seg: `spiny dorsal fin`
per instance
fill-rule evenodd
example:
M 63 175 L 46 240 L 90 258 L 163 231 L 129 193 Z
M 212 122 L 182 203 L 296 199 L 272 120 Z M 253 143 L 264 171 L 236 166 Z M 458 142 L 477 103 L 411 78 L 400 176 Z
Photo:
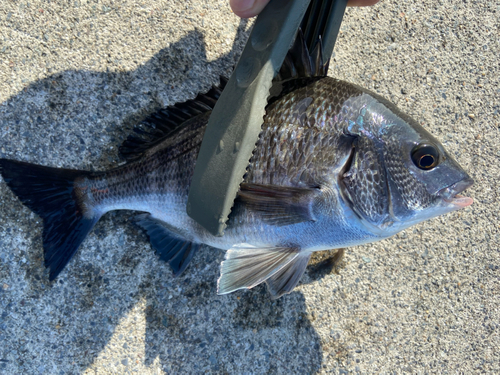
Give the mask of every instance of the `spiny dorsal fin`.
M 299 29 L 293 45 L 290 49 L 279 72 L 275 79 L 275 82 L 281 82 L 293 79 L 308 78 L 318 78 L 327 76 L 329 61 L 329 57 L 324 63 L 323 50 L 321 36 L 319 36 L 318 40 L 313 50 L 309 52 L 302 30 Z
M 321 36 L 319 36 L 311 54 L 306 43 L 301 29 L 299 29 L 293 45 L 290 49 L 278 73 L 273 82 L 268 100 L 268 104 L 272 103 L 287 94 L 326 76 L 328 71 L 329 61 L 329 57 L 325 62 L 323 56 L 323 50 Z
M 172 106 L 162 109 L 148 117 L 133 129 L 134 133 L 128 136 L 119 149 L 120 154 L 128 161 L 136 160 L 142 156 L 146 150 L 160 143 L 166 138 L 170 136 L 173 132 L 183 126 L 186 121 L 199 115 L 208 112 L 212 110 L 221 94 L 228 80 L 221 76 L 219 86 L 214 86 L 206 93 L 200 94 L 194 99 L 181 103 L 177 103 Z
M 182 103 L 178 103 L 165 109 L 161 109 L 147 118 L 134 128 L 134 133 L 128 136 L 119 149 L 120 154 L 128 161 L 135 160 L 143 156 L 145 151 L 160 143 L 183 125 L 188 120 L 213 109 L 228 80 L 221 76 L 219 86 L 214 86 L 206 94 L 199 94 L 196 98 Z M 269 99 L 269 103 L 301 86 L 308 84 L 311 80 L 315 80 L 326 76 L 328 69 L 329 59 L 324 63 L 321 35 L 312 51 L 308 49 L 302 30 L 299 28 L 294 44 L 290 49 L 279 72 L 275 78 Z

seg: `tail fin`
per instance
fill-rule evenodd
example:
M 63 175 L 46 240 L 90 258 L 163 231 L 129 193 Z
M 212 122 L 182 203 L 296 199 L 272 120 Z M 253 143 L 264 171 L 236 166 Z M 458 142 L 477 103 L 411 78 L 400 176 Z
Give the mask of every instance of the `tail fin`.
M 90 212 L 82 203 L 82 198 L 75 189 L 75 183 L 76 179 L 87 176 L 91 172 L 53 168 L 0 158 L 0 173 L 9 187 L 25 205 L 42 218 L 44 223 L 43 236 L 43 241 L 45 260 L 45 266 L 50 270 L 49 279 L 53 281 L 66 265 L 97 221 L 101 215 Z

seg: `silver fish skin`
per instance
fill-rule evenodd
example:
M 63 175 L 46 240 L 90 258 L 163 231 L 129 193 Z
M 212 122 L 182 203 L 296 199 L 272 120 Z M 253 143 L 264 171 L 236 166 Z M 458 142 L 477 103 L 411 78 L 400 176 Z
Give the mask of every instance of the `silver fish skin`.
M 293 291 L 305 269 L 312 252 L 358 245 L 381 240 L 417 223 L 471 205 L 472 199 L 459 196 L 461 192 L 472 185 L 472 180 L 436 139 L 413 120 L 381 97 L 351 84 L 328 77 L 303 81 L 298 87 L 268 104 L 262 129 L 223 237 L 213 236 L 187 215 L 186 208 L 189 186 L 210 111 L 194 116 L 168 136 L 158 141 L 142 153 L 139 159 L 105 172 L 60 171 L 71 190 L 72 205 L 64 201 L 69 213 L 76 211 L 77 219 L 86 223 L 83 228 L 64 228 L 70 224 L 51 224 L 52 216 L 39 207 L 44 198 L 31 197 L 30 181 L 17 175 L 50 175 L 48 168 L 32 172 L 32 165 L 0 159 L 0 169 L 7 183 L 26 205 L 45 218 L 44 243 L 47 264 L 53 278 L 59 273 L 95 223 L 106 212 L 114 210 L 132 210 L 144 212 L 136 220 L 147 232 L 160 257 L 170 263 L 176 275 L 184 270 L 200 243 L 227 251 L 218 285 L 218 293 L 223 294 L 257 285 L 265 281 L 274 298 Z M 80 232 L 77 237 L 69 235 L 54 239 L 53 231 Z M 50 179 L 52 185 L 60 183 Z

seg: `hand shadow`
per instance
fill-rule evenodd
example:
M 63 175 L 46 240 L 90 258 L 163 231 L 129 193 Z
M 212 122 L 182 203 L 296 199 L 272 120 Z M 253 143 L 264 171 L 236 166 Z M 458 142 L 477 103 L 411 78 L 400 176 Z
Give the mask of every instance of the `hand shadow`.
M 25 209 L 2 182 L 0 188 L 0 237 L 3 241 L 0 251 L 0 276 L 15 293 L 0 293 L 1 308 L 0 337 L 4 345 L 0 352 L 0 370 L 10 373 L 40 371 L 81 372 L 93 365 L 115 337 L 127 337 L 136 333 L 122 331 L 121 324 L 136 306 L 144 306 L 146 321 L 144 344 L 145 358 L 129 358 L 134 352 L 109 361 L 122 373 L 141 361 L 147 367 L 159 360 L 165 371 L 172 372 L 276 372 L 311 373 L 319 370 L 322 360 L 320 339 L 307 317 L 305 301 L 301 293 L 295 292 L 273 302 L 264 287 L 225 296 L 216 296 L 216 283 L 223 252 L 207 248 L 202 249 L 182 276 L 174 280 L 167 265 L 158 260 L 144 234 L 128 222 L 132 212 L 113 212 L 102 218 L 57 280 L 50 284 L 44 269 L 40 219 Z M 193 97 L 200 90 L 208 90 L 209 84 L 217 81 L 218 72 L 228 73 L 243 45 L 246 23 L 242 20 L 231 52 L 214 61 L 207 63 L 203 35 L 196 30 L 159 52 L 145 64 L 130 72 L 65 71 L 35 82 L 0 105 L 0 157 L 60 167 L 103 170 L 117 162 L 117 148 L 137 122 L 160 107 Z

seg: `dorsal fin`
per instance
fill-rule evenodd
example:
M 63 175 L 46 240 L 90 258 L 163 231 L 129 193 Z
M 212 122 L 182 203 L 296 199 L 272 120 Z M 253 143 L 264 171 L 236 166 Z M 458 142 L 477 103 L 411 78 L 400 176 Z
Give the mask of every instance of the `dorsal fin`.
M 311 53 L 310 53 L 306 43 L 301 29 L 299 29 L 293 45 L 290 49 L 278 73 L 273 82 L 268 100 L 268 104 L 270 104 L 287 94 L 299 88 L 306 86 L 312 82 L 322 78 L 327 75 L 330 58 L 324 61 L 321 35 L 319 36 Z
M 119 148 L 120 154 L 128 161 L 136 160 L 142 156 L 146 150 L 160 143 L 183 125 L 187 120 L 212 110 L 221 94 L 228 80 L 221 76 L 219 86 L 214 86 L 206 93 L 198 94 L 196 98 L 161 109 L 153 114 L 149 116 L 135 127 L 132 134 L 131 133 Z
M 144 155 L 145 151 L 160 143 L 183 125 L 189 119 L 212 110 L 229 79 L 220 76 L 220 85 L 212 87 L 207 93 L 200 94 L 194 99 L 162 109 L 148 117 L 134 128 L 132 132 L 119 148 L 120 154 L 128 161 L 136 160 Z M 302 30 L 299 29 L 293 45 L 290 49 L 278 73 L 273 82 L 268 103 L 269 104 L 284 95 L 315 80 L 319 79 L 327 75 L 329 60 L 324 61 L 321 35 L 312 51 L 308 49 Z
M 319 78 L 324 77 L 327 75 L 330 58 L 329 58 L 324 62 L 322 42 L 321 36 L 319 36 L 318 40 L 313 50 L 309 52 L 302 30 L 299 28 L 293 45 L 288 52 L 283 64 L 274 80 L 276 82 L 281 82 L 293 79 L 310 78 Z

